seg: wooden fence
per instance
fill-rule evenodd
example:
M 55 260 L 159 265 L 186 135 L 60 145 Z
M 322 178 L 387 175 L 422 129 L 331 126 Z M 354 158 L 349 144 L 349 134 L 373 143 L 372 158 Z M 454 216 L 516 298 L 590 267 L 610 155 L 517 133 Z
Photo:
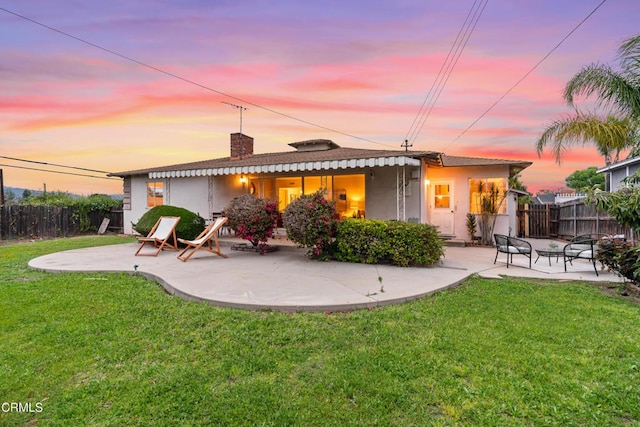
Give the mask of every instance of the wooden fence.
M 76 208 L 70 207 L 21 205 L 5 205 L 0 207 L 0 240 L 27 239 L 65 237 L 87 233 L 81 230 Z M 110 219 L 109 230 L 114 231 L 123 231 L 123 215 L 122 210 L 114 210 L 106 214 L 99 212 L 89 212 L 90 230 L 94 232 L 98 229 L 105 217 Z
M 585 234 L 594 234 L 624 235 L 631 240 L 638 241 L 639 234 L 632 235 L 632 231 L 618 224 L 615 219 L 606 212 L 597 210 L 594 205 L 586 205 L 582 199 L 576 199 L 558 204 L 548 205 L 523 205 L 518 208 L 518 236 L 524 237 L 569 239 L 575 236 Z

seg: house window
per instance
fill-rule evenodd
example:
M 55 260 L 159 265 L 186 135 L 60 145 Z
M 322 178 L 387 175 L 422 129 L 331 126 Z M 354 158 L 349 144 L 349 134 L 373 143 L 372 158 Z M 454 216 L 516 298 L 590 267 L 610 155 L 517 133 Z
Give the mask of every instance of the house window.
M 506 194 L 507 189 L 506 182 L 506 178 L 483 178 L 479 179 L 469 179 L 469 198 L 470 202 L 469 209 L 469 213 L 480 213 L 484 210 L 500 214 L 506 214 Z
M 147 183 L 147 207 L 150 208 L 157 206 L 163 205 L 164 197 L 164 183 L 160 181 L 152 181 Z
M 333 181 L 332 176 L 308 176 L 304 178 L 304 194 L 306 195 L 315 193 L 316 191 L 323 190 L 325 193 L 325 197 L 329 200 L 331 200 L 333 191 L 332 188 L 332 183 Z
M 303 195 L 311 194 L 319 190 L 324 190 L 326 199 L 336 201 L 336 209 L 339 215 L 343 217 L 357 217 L 362 218 L 365 214 L 365 181 L 364 174 L 354 174 L 352 175 L 337 175 L 294 177 L 287 177 L 275 178 L 275 195 L 277 195 L 278 207 L 281 212 L 293 201 Z M 265 188 L 265 195 L 268 194 Z M 267 180 L 262 181 L 266 184 Z
M 434 199 L 434 208 L 450 208 L 451 195 L 450 194 L 450 184 L 436 184 L 434 187 L 435 198 Z
M 303 194 L 302 185 L 302 177 L 291 177 L 289 178 L 276 178 L 276 192 L 278 199 L 278 207 L 281 212 L 292 202 L 298 198 Z
M 333 198 L 336 202 L 336 211 L 342 217 L 350 217 L 361 218 L 365 217 L 366 200 L 365 199 L 365 174 L 353 174 L 351 175 L 334 175 L 333 180 L 333 190 L 334 196 Z

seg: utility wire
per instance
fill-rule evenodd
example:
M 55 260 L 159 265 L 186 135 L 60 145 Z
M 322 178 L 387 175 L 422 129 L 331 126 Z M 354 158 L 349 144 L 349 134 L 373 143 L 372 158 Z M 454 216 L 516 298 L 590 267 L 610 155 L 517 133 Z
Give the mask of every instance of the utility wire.
M 418 126 L 416 124 L 420 122 L 421 118 L 424 114 L 427 102 L 433 97 L 433 92 L 441 80 L 441 77 L 445 69 L 447 69 L 452 54 L 459 44 L 460 37 L 464 30 L 471 15 L 477 1 L 476 0 L 469 11 L 466 18 L 457 35 L 449 51 L 447 56 L 441 66 L 435 79 L 425 97 L 416 116 L 413 121 L 405 137 L 405 141 L 412 139 Z
M 575 32 L 580 27 L 602 6 L 606 3 L 607 0 L 602 0 L 590 13 L 577 24 L 574 28 L 541 59 L 521 78 L 488 108 L 446 147 L 447 148 L 453 143 L 457 141 L 464 135 L 487 114 L 524 80 L 537 68 Z
M 94 178 L 112 180 L 119 180 L 122 178 L 116 178 L 106 177 L 94 175 L 90 175 L 68 172 L 58 171 L 46 169 L 26 167 L 24 166 L 20 166 L 5 164 L 0 164 L 0 167 L 9 167 L 27 170 L 39 171 L 44 172 L 60 174 L 65 175 L 77 176 L 90 178 Z
M 357 136 L 308 121 L 252 102 L 247 100 L 215 89 L 152 65 L 148 64 L 94 43 L 68 33 L 2 7 L 0 7 L 0 10 L 37 25 L 85 44 L 139 65 L 198 87 L 255 107 L 289 119 L 293 120 L 318 128 L 359 140 L 390 147 L 394 146 L 362 137 Z
M 78 167 L 61 165 L 47 162 L 38 161 L 23 159 L 16 158 L 5 156 L 0 156 L 0 158 L 10 160 L 38 164 L 58 167 L 84 171 L 101 173 L 108 174 L 112 172 L 105 171 Z
M 448 81 L 461 55 L 483 12 L 489 0 L 476 0 L 472 6 L 447 56 L 414 121 L 412 128 L 417 121 L 418 124 L 408 134 L 406 139 L 411 140 L 413 143 L 417 139 Z

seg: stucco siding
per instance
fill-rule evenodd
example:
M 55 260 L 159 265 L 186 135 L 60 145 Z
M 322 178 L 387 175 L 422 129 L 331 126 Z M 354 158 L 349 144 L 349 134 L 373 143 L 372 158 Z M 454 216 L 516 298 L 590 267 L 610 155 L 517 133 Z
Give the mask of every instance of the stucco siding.
M 165 204 L 178 207 L 184 208 L 201 216 L 206 219 L 210 218 L 211 212 L 209 212 L 208 191 L 208 177 L 192 177 L 190 178 L 172 178 L 167 180 L 168 191 L 165 200 Z
M 139 219 L 146 211 L 146 186 L 148 180 L 146 176 L 131 176 L 131 210 L 123 210 L 124 230 L 124 234 L 134 234 L 132 223 L 136 223 Z
M 470 240 L 466 228 L 466 215 L 469 211 L 470 198 L 469 183 L 469 179 L 498 178 L 508 178 L 508 166 L 497 165 L 495 166 L 471 167 L 451 167 L 445 168 L 429 167 L 427 171 L 427 178 L 429 182 L 426 193 L 427 214 L 426 219 L 426 223 L 432 223 L 431 211 L 434 207 L 433 203 L 433 184 L 439 182 L 445 182 L 449 181 L 453 183 L 453 191 L 454 229 L 453 234 L 456 239 Z M 508 215 L 498 215 L 494 229 L 494 233 L 507 234 L 512 222 L 515 231 L 515 219 L 511 220 Z M 507 212 L 510 212 L 510 202 L 506 199 L 507 207 Z
M 239 179 L 241 179 L 236 175 L 227 175 L 223 176 L 211 177 L 211 200 L 210 204 L 212 212 L 222 212 L 225 208 L 234 197 L 247 193 L 247 188 L 243 186 Z

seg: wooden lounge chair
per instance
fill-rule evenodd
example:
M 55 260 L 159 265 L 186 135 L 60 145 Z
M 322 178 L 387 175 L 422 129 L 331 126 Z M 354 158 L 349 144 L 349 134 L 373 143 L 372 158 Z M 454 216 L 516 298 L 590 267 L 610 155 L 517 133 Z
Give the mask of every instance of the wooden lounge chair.
M 196 239 L 192 240 L 178 239 L 181 243 L 186 245 L 186 248 L 178 255 L 178 259 L 185 262 L 198 250 L 204 247 L 208 251 L 224 258 L 228 258 L 221 251 L 217 236 L 218 232 L 227 221 L 227 217 L 218 217 L 215 221 L 210 224 Z M 215 243 L 215 249 L 213 248 L 212 241 Z
M 524 240 L 504 235 L 494 234 L 494 237 L 496 245 L 496 255 L 494 260 L 494 264 L 496 263 L 499 253 L 505 253 L 507 256 L 507 269 L 510 263 L 513 264 L 513 256 L 518 254 L 523 255 L 529 258 L 529 268 L 531 268 L 531 261 L 532 249 L 531 244 Z
M 157 256 L 160 251 L 167 247 L 178 250 L 176 234 L 175 230 L 177 225 L 181 218 L 179 217 L 172 217 L 164 216 L 159 218 L 154 226 L 146 237 L 139 237 L 138 242 L 142 243 L 134 255 L 140 255 Z M 141 249 L 148 244 L 153 245 L 156 250 L 155 253 L 140 253 Z

